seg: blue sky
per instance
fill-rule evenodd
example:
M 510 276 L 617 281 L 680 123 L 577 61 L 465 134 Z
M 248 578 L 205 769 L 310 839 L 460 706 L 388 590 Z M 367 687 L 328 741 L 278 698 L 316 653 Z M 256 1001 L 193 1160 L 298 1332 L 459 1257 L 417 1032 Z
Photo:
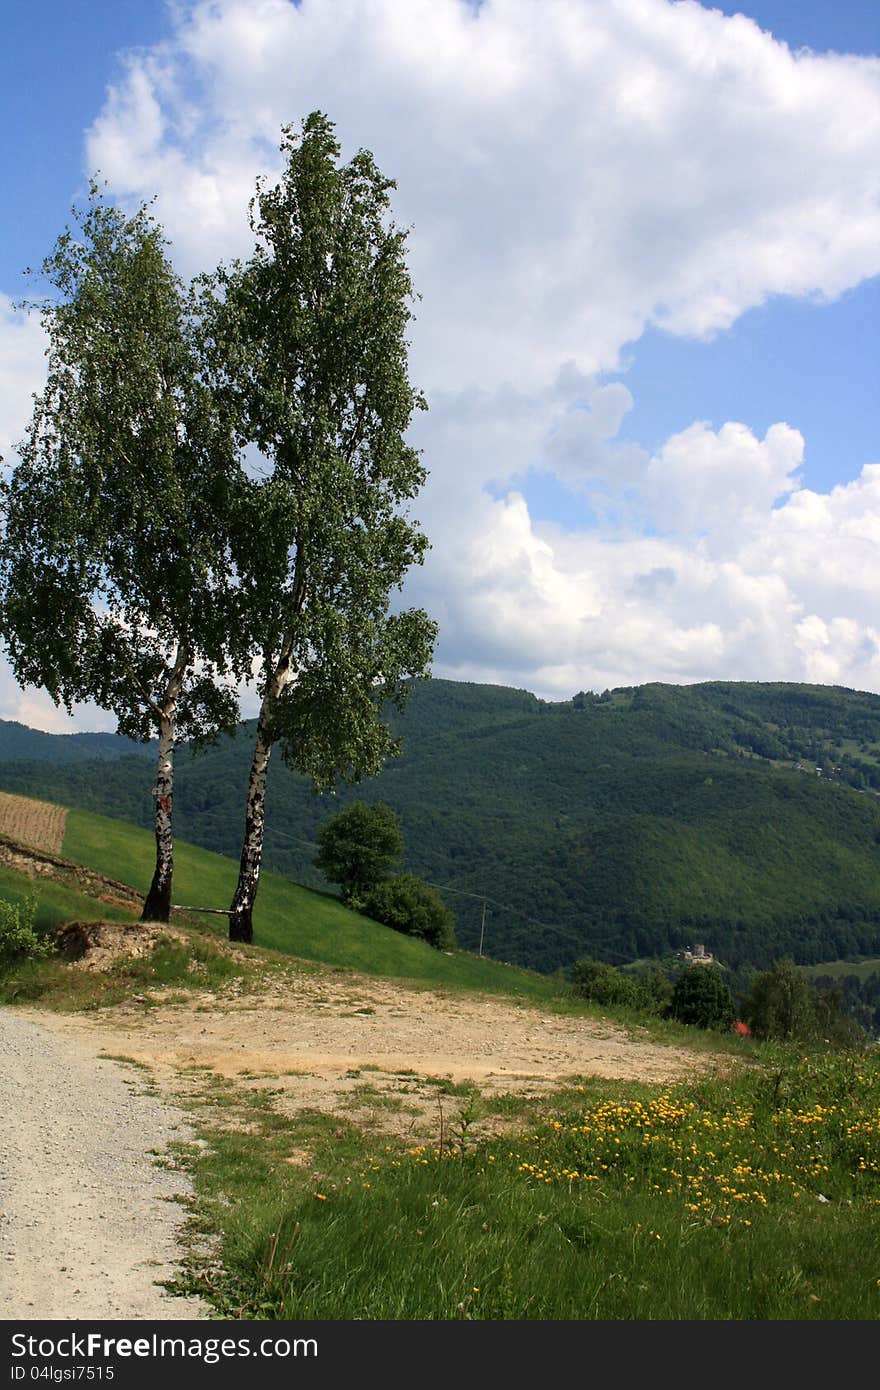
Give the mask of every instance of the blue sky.
M 701 7 L 693 0 L 490 0 L 474 14 L 456 0 L 225 0 L 169 6 L 159 0 L 85 0 L 80 4 L 5 0 L 2 169 L 7 213 L 0 250 L 0 449 L 7 454 L 39 381 L 39 338 L 9 307 L 26 289 L 20 270 L 48 252 L 89 172 L 99 167 L 124 202 L 153 196 L 184 274 L 245 249 L 246 198 L 281 126 L 320 106 L 336 119 L 346 153 L 363 142 L 398 181 L 397 217 L 410 224 L 414 281 L 422 293 L 412 363 L 433 407 L 418 433 L 432 477 L 418 510 L 435 547 L 407 593 L 441 618 L 438 674 L 521 685 L 550 696 L 648 679 L 808 679 L 880 689 L 880 647 L 871 546 L 880 539 L 877 507 L 880 422 L 876 188 L 880 10 L 873 0 L 758 0 Z M 22 694 L 0 672 L 0 715 L 66 728 L 37 692 Z M 82 711 L 78 727 L 108 725 L 95 711 Z
M 0 281 L 7 290 L 14 289 L 20 270 L 38 260 L 62 225 L 83 178 L 84 132 L 103 105 L 108 82 L 119 77 L 121 51 L 158 40 L 169 30 L 164 0 L 87 0 L 73 5 L 62 0 L 4 0 L 3 23 L 4 57 L 0 107 L 6 137 L 2 155 L 4 185 L 9 192 L 0 256 Z

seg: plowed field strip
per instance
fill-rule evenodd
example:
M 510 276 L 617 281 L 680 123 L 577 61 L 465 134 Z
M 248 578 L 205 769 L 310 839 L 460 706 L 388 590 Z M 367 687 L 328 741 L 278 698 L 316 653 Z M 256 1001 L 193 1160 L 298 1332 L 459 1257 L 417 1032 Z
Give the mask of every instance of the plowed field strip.
M 0 833 L 20 844 L 54 855 L 60 855 L 63 843 L 67 810 L 57 805 L 3 792 L 0 792 Z

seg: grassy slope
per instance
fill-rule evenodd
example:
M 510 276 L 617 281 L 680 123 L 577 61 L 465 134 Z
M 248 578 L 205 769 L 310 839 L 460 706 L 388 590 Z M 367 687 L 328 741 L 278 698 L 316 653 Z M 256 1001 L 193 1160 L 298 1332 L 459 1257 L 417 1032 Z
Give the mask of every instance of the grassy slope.
M 864 978 L 880 972 L 880 959 L 872 958 L 861 961 L 831 961 L 813 966 L 804 967 L 804 973 L 809 977 L 823 977 L 840 978 L 850 976 Z
M 554 981 L 519 969 L 460 953 L 445 955 L 348 910 L 333 898 L 304 889 L 275 874 L 262 875 L 255 917 L 256 943 L 290 955 L 370 974 L 547 1000 L 558 991 Z M 82 811 L 69 811 L 63 849 L 64 856 L 146 892 L 154 864 L 152 835 L 128 824 Z M 174 901 L 191 906 L 222 908 L 231 900 L 238 868 L 232 860 L 179 841 L 175 845 Z
M 87 896 L 66 885 L 44 878 L 35 881 L 11 868 L 0 866 L 0 899 L 22 905 L 29 897 L 35 897 L 37 902 L 35 925 L 41 931 L 49 931 L 68 921 L 126 921 L 134 919 L 134 912 L 113 904 L 108 904 Z

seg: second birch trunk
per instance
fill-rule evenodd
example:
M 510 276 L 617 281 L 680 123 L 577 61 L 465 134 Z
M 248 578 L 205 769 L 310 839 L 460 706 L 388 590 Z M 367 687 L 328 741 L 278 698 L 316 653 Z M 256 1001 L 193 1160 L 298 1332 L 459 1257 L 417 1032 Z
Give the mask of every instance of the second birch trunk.
M 269 766 L 273 741 L 270 730 L 271 711 L 274 704 L 289 683 L 289 665 L 283 661 L 278 666 L 261 705 L 257 728 L 257 734 L 247 791 L 245 826 L 238 881 L 229 913 L 229 940 L 250 943 L 253 939 L 253 910 L 258 888 L 262 858 L 265 821 L 265 801 Z
M 180 650 L 166 688 L 164 702 L 158 712 L 159 742 L 155 796 L 155 819 L 156 863 L 152 882 L 144 904 L 141 921 L 170 921 L 173 871 L 173 842 L 172 819 L 173 781 L 174 773 L 173 756 L 176 737 L 178 697 L 187 663 L 186 653 Z

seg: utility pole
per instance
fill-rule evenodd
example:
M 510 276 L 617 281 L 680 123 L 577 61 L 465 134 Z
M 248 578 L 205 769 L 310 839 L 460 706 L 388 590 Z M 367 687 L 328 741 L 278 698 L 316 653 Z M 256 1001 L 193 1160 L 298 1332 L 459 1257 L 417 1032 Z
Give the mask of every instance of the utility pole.
M 483 954 L 483 947 L 486 912 L 486 901 L 485 897 L 482 901 L 481 928 L 480 933 L 479 949 L 478 953 L 481 958 Z

